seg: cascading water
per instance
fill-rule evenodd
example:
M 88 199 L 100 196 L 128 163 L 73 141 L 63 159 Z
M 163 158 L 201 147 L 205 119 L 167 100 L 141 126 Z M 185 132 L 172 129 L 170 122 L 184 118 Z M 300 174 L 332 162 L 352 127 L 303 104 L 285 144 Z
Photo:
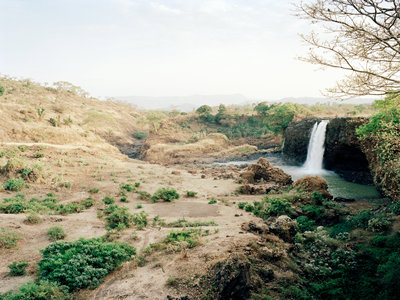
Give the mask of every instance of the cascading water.
M 305 173 L 312 174 L 320 174 L 325 172 L 323 168 L 323 158 L 325 149 L 324 147 L 325 139 L 326 127 L 330 120 L 322 120 L 320 123 L 316 122 L 313 127 L 311 135 L 309 142 L 306 162 L 304 164 L 303 169 Z

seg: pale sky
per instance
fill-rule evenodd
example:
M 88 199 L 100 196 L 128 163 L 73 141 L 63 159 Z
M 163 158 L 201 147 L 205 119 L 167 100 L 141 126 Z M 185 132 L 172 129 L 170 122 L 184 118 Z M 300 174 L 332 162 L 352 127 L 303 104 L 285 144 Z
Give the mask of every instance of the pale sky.
M 288 97 L 321 96 L 320 91 L 332 86 L 336 80 L 342 77 L 343 73 L 327 69 L 323 71 L 317 67 L 297 60 L 298 56 L 306 54 L 308 48 L 298 36 L 298 32 L 308 32 L 311 28 L 309 24 L 293 16 L 293 0 L 101 0 L 0 0 L 0 74 L 21 78 L 28 78 L 40 82 L 68 81 L 85 89 L 93 96 L 179 96 L 241 93 L 245 96 L 270 99 Z

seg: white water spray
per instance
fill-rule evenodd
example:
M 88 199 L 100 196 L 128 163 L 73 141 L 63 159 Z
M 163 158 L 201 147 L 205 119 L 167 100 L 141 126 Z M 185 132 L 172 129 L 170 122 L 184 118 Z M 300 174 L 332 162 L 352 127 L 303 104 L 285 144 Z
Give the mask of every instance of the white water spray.
M 324 147 L 325 139 L 326 127 L 330 120 L 322 120 L 319 124 L 316 122 L 313 127 L 311 135 L 309 142 L 306 162 L 304 164 L 303 169 L 306 173 L 311 174 L 320 174 L 325 172 L 323 168 L 323 158 L 325 149 Z

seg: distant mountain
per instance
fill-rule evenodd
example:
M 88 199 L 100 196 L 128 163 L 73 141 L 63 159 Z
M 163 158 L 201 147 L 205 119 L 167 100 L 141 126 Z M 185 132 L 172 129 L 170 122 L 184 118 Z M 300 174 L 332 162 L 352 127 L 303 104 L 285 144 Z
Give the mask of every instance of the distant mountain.
M 270 103 L 277 102 L 287 103 L 288 102 L 303 104 L 314 105 L 319 103 L 322 104 L 335 104 L 339 103 L 358 104 L 365 104 L 372 103 L 376 98 L 356 98 L 349 100 L 342 101 L 321 97 L 289 97 L 278 99 L 261 99 L 263 98 L 253 99 L 249 98 L 241 94 L 231 94 L 229 95 L 202 95 L 157 97 L 135 96 L 124 96 L 116 97 L 116 99 L 129 103 L 135 106 L 139 109 L 152 110 L 175 110 L 189 112 L 204 104 L 212 106 L 216 106 L 220 104 L 231 105 L 246 105 L 265 101 Z
M 221 104 L 244 104 L 250 101 L 248 98 L 240 94 L 232 94 L 230 95 L 200 95 L 168 97 L 156 97 L 134 96 L 124 96 L 116 97 L 116 99 L 124 101 L 134 105 L 141 109 L 173 110 L 174 109 L 188 112 L 204 104 L 214 106 Z

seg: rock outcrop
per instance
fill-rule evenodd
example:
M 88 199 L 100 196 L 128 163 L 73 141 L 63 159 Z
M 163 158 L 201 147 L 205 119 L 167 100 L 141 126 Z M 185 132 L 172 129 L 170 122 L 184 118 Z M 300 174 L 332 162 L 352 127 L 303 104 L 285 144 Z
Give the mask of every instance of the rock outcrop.
M 348 181 L 364 184 L 372 184 L 373 182 L 366 156 L 362 150 L 360 141 L 358 139 L 356 133 L 356 129 L 367 122 L 367 119 L 363 118 L 337 118 L 331 120 L 327 126 L 326 133 L 324 163 L 324 167 L 329 170 L 332 170 Z
M 328 198 L 332 198 L 332 196 L 328 191 L 328 185 L 327 181 L 323 178 L 319 176 L 305 176 L 295 181 L 293 185 L 296 187 L 301 188 L 308 192 L 311 192 L 316 191 L 320 193 L 324 196 Z
M 249 165 L 240 175 L 242 185 L 241 192 L 245 194 L 264 194 L 274 189 L 292 184 L 292 177 L 279 168 L 273 166 L 268 160 L 264 158 L 260 158 L 256 164 Z

